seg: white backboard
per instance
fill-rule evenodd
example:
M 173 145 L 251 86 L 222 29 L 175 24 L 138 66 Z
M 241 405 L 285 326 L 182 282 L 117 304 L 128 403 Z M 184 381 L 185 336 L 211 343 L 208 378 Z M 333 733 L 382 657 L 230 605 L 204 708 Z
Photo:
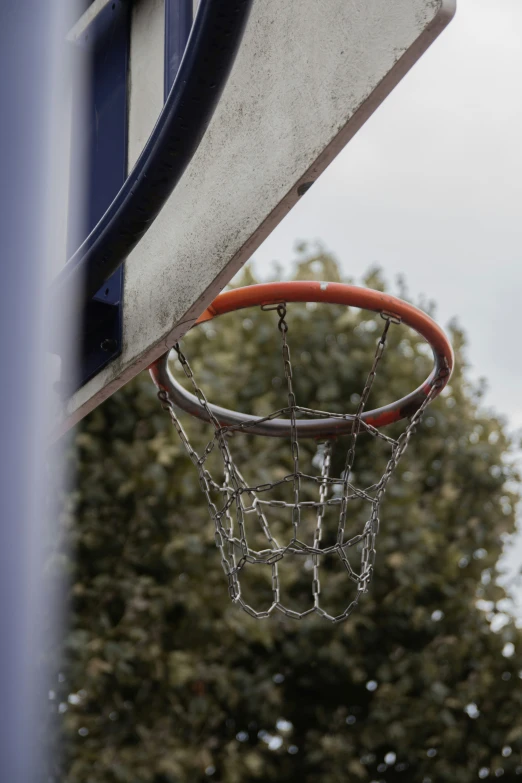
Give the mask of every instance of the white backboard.
M 122 354 L 67 400 L 59 431 L 72 425 L 167 350 L 190 326 L 352 137 L 449 22 L 455 11 L 455 0 L 255 0 L 235 64 L 207 132 L 181 180 L 151 228 L 124 264 L 123 345 Z M 140 0 L 132 9 L 129 73 L 128 162 L 129 171 L 139 155 L 161 111 L 164 98 L 164 0 Z

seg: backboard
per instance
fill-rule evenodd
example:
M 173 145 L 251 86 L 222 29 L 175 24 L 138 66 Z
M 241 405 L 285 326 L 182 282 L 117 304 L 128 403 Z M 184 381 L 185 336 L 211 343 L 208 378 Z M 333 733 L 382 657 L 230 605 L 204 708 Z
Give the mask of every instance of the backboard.
M 85 382 L 64 401 L 56 432 L 63 432 L 161 355 L 180 338 L 323 171 L 450 21 L 455 9 L 455 0 L 327 0 L 254 0 L 233 68 L 203 139 L 180 180 L 149 229 L 101 294 L 120 306 L 104 340 L 106 360 L 88 371 Z M 153 129 L 180 62 L 198 3 L 191 0 L 137 0 L 133 2 L 94 0 L 68 34 L 71 46 L 95 56 L 86 102 L 72 122 L 72 150 L 84 161 L 86 146 L 96 151 L 87 164 L 84 222 L 69 230 L 69 252 L 103 214 L 138 158 Z M 72 184 L 78 167 L 71 155 Z

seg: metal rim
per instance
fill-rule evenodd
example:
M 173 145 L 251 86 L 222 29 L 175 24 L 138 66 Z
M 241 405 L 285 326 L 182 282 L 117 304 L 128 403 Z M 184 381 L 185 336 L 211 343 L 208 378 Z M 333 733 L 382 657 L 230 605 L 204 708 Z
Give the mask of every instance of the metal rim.
M 360 421 L 369 426 L 379 428 L 413 415 L 420 407 L 428 395 L 438 396 L 450 379 L 454 362 L 453 350 L 445 333 L 432 318 L 407 302 L 381 292 L 340 283 L 331 283 L 312 281 L 295 281 L 260 284 L 231 290 L 220 294 L 198 319 L 195 325 L 211 320 L 220 315 L 253 306 L 267 306 L 293 302 L 313 302 L 345 305 L 380 313 L 385 317 L 392 318 L 412 328 L 429 343 L 433 351 L 434 368 L 423 384 L 406 396 L 388 405 L 363 413 Z M 166 392 L 174 404 L 197 418 L 208 421 L 208 417 L 197 398 L 181 386 L 174 378 L 168 368 L 169 351 L 150 366 L 149 370 L 157 388 Z M 260 421 L 258 417 L 213 405 L 208 406 L 222 426 L 240 426 L 243 432 L 286 438 L 291 432 L 289 419 L 276 419 Z M 355 416 L 347 414 L 343 417 L 297 420 L 298 435 L 302 437 L 325 438 L 334 437 L 351 432 Z

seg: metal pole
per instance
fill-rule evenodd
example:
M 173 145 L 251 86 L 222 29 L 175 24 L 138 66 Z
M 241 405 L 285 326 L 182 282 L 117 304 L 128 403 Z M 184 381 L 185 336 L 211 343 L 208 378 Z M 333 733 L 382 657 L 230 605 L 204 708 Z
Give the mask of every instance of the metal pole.
M 47 685 L 41 665 L 44 625 L 48 625 L 53 612 L 43 579 L 43 541 L 46 534 L 46 477 L 43 470 L 50 465 L 43 432 L 48 423 L 48 385 L 46 380 L 44 350 L 44 321 L 47 262 L 52 252 L 51 230 L 54 219 L 49 208 L 58 198 L 55 186 L 59 172 L 51 168 L 53 132 L 51 128 L 56 117 L 61 52 L 60 48 L 63 0 L 20 0 L 0 4 L 0 354 L 2 358 L 0 401 L 0 780 L 15 783 L 34 783 L 42 778 L 45 742 L 41 739 L 47 705 Z M 51 466 L 51 474 L 60 469 L 60 460 Z

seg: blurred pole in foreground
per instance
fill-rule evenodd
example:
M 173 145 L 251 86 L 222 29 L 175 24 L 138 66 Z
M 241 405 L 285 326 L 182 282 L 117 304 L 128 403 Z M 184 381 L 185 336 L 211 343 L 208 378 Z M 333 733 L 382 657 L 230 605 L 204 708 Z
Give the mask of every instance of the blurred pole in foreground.
M 57 257 L 64 263 L 57 213 L 63 209 L 63 177 L 57 144 L 63 141 L 60 137 L 64 47 L 64 0 L 21 0 L 0 4 L 0 339 L 2 363 L 0 397 L 0 780 L 12 783 L 38 783 L 44 778 L 45 744 L 41 734 L 45 722 L 47 685 L 41 664 L 43 629 L 54 613 L 43 579 L 43 544 L 50 520 L 46 516 L 46 469 L 55 475 L 61 468 L 60 459 L 50 466 L 44 435 L 50 419 L 50 380 L 47 373 L 45 321 L 45 291 Z

